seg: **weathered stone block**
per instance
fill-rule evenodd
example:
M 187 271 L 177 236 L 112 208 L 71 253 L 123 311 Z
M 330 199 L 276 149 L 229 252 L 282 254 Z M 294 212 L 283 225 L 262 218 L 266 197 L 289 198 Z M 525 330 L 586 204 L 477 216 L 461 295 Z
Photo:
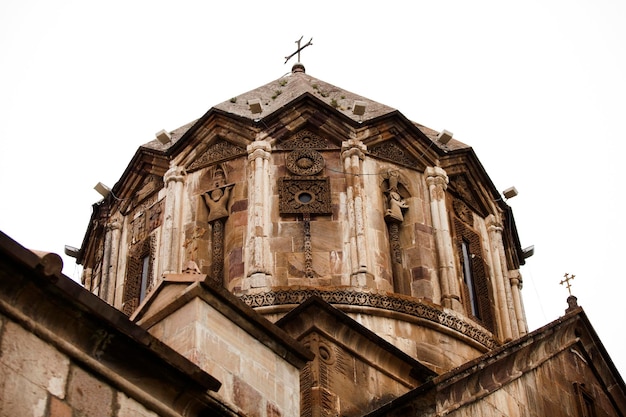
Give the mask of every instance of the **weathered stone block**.
M 73 412 L 71 407 L 65 402 L 53 396 L 50 397 L 49 412 L 49 417 L 73 417 L 72 414 Z
M 242 409 L 247 416 L 254 417 L 262 417 L 263 404 L 264 400 L 260 393 L 253 388 L 240 378 L 235 376 L 233 379 L 233 399 L 235 404 Z
M 116 417 L 157 417 L 157 414 L 145 408 L 144 406 L 133 399 L 128 397 L 122 392 L 118 392 L 117 397 L 118 413 L 117 411 Z
M 0 346 L 0 362 L 33 383 L 47 390 L 52 394 L 60 398 L 64 398 L 69 366 L 69 359 L 55 348 L 13 322 L 7 322 Z
M 77 366 L 72 366 L 70 374 L 67 397 L 67 401 L 80 415 L 92 417 L 109 417 L 112 412 L 114 394 L 112 388 L 102 381 L 89 374 Z
M 44 417 L 46 408 L 48 393 L 39 385 L 32 382 L 20 375 L 14 370 L 1 363 L 0 364 L 0 378 L 3 382 L 3 386 L 0 392 L 0 416 L 5 417 L 21 416 Z

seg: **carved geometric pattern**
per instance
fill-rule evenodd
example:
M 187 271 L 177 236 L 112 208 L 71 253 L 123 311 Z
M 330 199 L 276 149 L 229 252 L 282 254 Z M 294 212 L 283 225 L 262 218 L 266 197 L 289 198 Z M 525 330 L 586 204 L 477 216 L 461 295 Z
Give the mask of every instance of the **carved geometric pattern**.
M 302 178 L 283 178 L 279 179 L 279 210 L 281 214 L 301 214 L 305 213 L 316 214 L 332 214 L 331 201 L 330 184 L 328 178 Z
M 321 154 L 315 150 L 309 149 L 298 149 L 289 153 L 286 158 L 286 168 L 291 172 L 297 175 L 306 176 L 317 175 L 324 167 L 325 163 Z
M 313 380 L 312 371 L 311 373 L 312 362 L 310 362 L 300 371 L 300 381 L 301 403 L 301 417 L 313 417 L 313 401 L 312 396 Z
M 144 239 L 153 231 L 162 225 L 163 219 L 163 211 L 164 201 L 163 199 L 156 203 L 153 202 L 156 200 L 157 195 L 155 194 L 143 202 L 141 204 L 134 212 L 131 231 L 131 243 L 134 244 Z
M 163 214 L 164 198 L 157 203 L 151 206 L 148 210 L 148 233 L 150 233 L 157 228 L 160 227 L 163 221 Z
M 311 218 L 310 213 L 303 213 L 304 239 L 304 244 L 305 266 L 305 278 L 314 278 L 313 262 L 312 251 L 311 236 L 310 229 L 310 224 Z
M 412 168 L 416 168 L 418 165 L 418 161 L 399 147 L 395 142 L 388 141 L 372 147 L 369 150 L 370 155 L 391 161 Z
M 307 130 L 302 130 L 294 135 L 290 138 L 276 145 L 276 149 L 279 150 L 312 149 L 323 149 L 336 148 L 332 144 L 325 139 Z
M 471 209 L 463 202 L 457 199 L 454 199 L 453 204 L 453 208 L 458 218 L 459 218 L 463 221 L 469 225 L 473 225 L 473 218 Z
M 477 200 L 476 195 L 476 188 L 472 186 L 468 179 L 465 175 L 457 175 L 450 178 L 450 184 L 452 189 L 458 194 L 462 201 L 474 210 L 484 217 L 486 212 L 482 204 Z M 467 223 L 472 224 L 471 221 Z
M 226 141 L 220 141 L 208 147 L 203 154 L 192 163 L 187 170 L 191 171 L 205 167 L 215 162 L 224 160 L 241 155 L 246 155 L 246 149 Z
M 154 235 L 131 247 L 127 263 L 126 275 L 124 285 L 122 309 L 125 314 L 130 316 L 135 310 L 139 306 L 142 281 L 143 263 L 143 258 L 149 257 L 147 276 L 147 282 L 146 295 L 152 287 L 152 274 L 153 276 L 152 265 L 156 244 Z
M 328 303 L 334 304 L 373 307 L 403 313 L 439 324 L 469 337 L 490 349 L 497 347 L 498 343 L 490 333 L 468 322 L 434 307 L 417 301 L 396 297 L 391 294 L 376 294 L 351 290 L 338 290 L 326 291 L 317 289 L 289 289 L 270 291 L 262 293 L 241 295 L 240 298 L 248 305 L 253 308 L 280 305 L 299 304 L 312 296 L 318 296 Z
M 213 221 L 212 226 L 213 231 L 212 242 L 212 279 L 217 282 L 223 282 L 223 276 L 224 254 L 223 248 L 224 242 L 224 219 L 220 219 Z
M 163 185 L 163 181 L 162 177 L 155 175 L 149 175 L 143 182 L 141 186 L 134 196 L 135 201 L 135 205 L 142 202 L 145 198 L 153 194 L 154 192 L 159 190 Z
M 388 227 L 389 239 L 390 241 L 392 258 L 395 263 L 402 264 L 402 257 L 400 241 L 399 229 L 399 225 L 396 221 L 392 223 L 389 223 Z
M 134 208 L 134 213 L 143 212 L 157 201 L 158 194 L 154 193 L 148 198 L 146 198 L 132 208 Z

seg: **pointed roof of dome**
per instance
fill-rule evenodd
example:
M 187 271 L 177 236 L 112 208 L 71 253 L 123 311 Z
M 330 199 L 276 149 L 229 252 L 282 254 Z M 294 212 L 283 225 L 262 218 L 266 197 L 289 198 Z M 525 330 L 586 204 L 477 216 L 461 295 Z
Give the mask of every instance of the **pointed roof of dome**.
M 234 97 L 213 107 L 218 110 L 253 120 L 263 118 L 303 95 L 307 93 L 328 104 L 355 121 L 362 122 L 396 111 L 396 109 L 387 106 L 310 76 L 305 73 L 303 64 L 298 63 L 293 66 L 291 73 L 262 86 Z
M 189 131 L 199 122 L 216 110 L 220 112 L 254 121 L 258 121 L 282 109 L 290 103 L 305 95 L 316 98 L 358 123 L 364 123 L 385 115 L 398 114 L 414 126 L 433 142 L 435 146 L 446 152 L 469 148 L 470 146 L 454 138 L 445 145 L 438 142 L 437 137 L 439 132 L 415 122 L 408 120 L 396 109 L 367 98 L 306 74 L 304 65 L 299 62 L 293 65 L 291 72 L 262 86 L 236 96 L 212 107 L 204 116 L 174 130 L 170 132 L 170 141 L 166 143 L 161 143 L 155 138 L 141 147 L 159 151 L 166 151 L 173 147 Z

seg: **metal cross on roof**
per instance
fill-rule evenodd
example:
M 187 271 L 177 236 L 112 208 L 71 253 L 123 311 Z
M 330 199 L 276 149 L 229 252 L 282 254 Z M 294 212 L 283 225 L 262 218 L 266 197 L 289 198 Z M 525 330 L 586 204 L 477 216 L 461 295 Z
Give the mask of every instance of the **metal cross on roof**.
M 303 37 L 302 35 L 301 38 L 294 42 L 298 44 L 298 48 L 295 52 L 290 55 L 285 57 L 285 65 L 294 55 L 298 54 L 298 61 L 296 62 L 300 62 L 300 51 L 307 47 L 308 46 L 312 45 L 312 37 L 305 45 L 301 46 L 300 47 L 300 43 Z
M 571 285 L 570 281 L 574 279 L 575 277 L 575 275 L 570 275 L 567 273 L 565 273 L 564 277 L 566 278 L 563 280 L 561 280 L 560 285 L 564 285 L 565 284 L 570 296 L 572 295 L 571 290 Z

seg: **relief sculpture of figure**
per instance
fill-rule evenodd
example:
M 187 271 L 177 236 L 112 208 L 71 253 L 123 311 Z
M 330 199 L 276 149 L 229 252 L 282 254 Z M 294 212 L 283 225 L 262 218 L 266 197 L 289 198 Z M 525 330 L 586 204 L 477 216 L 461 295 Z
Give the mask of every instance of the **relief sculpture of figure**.
M 398 175 L 395 171 L 391 171 L 388 173 L 389 177 L 389 186 L 387 200 L 387 209 L 385 215 L 385 219 L 388 221 L 396 221 L 401 222 L 404 220 L 403 211 L 409 207 L 405 201 L 401 196 L 398 189 Z
M 400 222 L 404 221 L 402 209 L 406 209 L 409 207 L 406 203 L 401 197 L 400 194 L 394 191 L 390 191 L 388 198 L 388 208 L 385 216 L 388 220 L 390 218 Z
M 228 203 L 232 186 L 232 185 L 221 188 L 217 188 L 203 194 L 204 200 L 209 210 L 208 222 L 224 218 L 229 216 L 228 209 Z

